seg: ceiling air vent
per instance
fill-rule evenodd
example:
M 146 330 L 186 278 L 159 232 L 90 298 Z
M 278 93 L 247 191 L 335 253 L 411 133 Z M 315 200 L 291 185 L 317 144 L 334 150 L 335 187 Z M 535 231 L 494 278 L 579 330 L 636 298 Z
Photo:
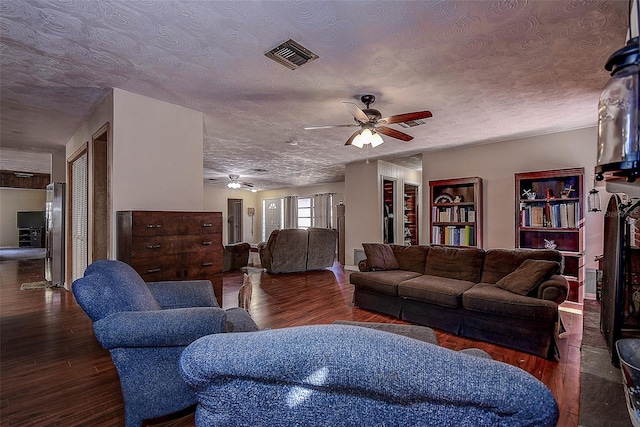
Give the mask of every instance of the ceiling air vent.
M 265 53 L 266 56 L 290 69 L 294 70 L 301 66 L 318 58 L 318 55 L 312 52 L 294 41 L 290 39 L 277 47 Z
M 412 120 L 404 122 L 396 123 L 400 126 L 405 128 L 409 128 L 424 124 L 426 123 L 424 120 L 420 119 L 415 119 L 417 120 Z

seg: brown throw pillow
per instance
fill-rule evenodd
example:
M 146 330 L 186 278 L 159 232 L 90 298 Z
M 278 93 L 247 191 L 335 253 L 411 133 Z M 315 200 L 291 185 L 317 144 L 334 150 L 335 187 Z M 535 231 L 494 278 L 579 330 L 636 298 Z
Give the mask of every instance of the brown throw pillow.
M 367 260 L 371 269 L 374 270 L 394 270 L 399 268 L 398 262 L 390 245 L 377 243 L 363 243 L 362 245 L 364 249 Z
M 519 295 L 526 295 L 548 278 L 560 271 L 560 263 L 552 261 L 527 259 L 517 268 L 511 273 L 499 280 L 495 285 L 498 287 Z

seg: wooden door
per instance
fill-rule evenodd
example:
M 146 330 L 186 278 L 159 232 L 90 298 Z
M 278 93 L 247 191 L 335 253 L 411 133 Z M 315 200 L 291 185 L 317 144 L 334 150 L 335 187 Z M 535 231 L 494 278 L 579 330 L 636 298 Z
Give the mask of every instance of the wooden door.
M 282 208 L 282 199 L 265 199 L 263 202 L 263 231 L 262 240 L 267 241 L 272 231 L 281 228 Z
M 243 225 L 242 223 L 243 199 L 235 199 L 229 198 L 228 201 L 227 212 L 228 242 L 229 244 L 243 242 Z

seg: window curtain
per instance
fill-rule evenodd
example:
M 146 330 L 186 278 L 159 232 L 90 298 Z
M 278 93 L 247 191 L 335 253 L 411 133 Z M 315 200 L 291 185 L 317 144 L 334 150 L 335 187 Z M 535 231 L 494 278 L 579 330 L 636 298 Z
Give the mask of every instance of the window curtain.
M 317 194 L 313 196 L 313 216 L 312 223 L 314 227 L 323 228 L 333 228 L 332 213 L 333 197 L 333 193 L 325 193 L 323 194 Z
M 284 226 L 283 228 L 287 229 L 294 228 L 298 228 L 298 205 L 297 196 L 288 196 L 284 198 Z

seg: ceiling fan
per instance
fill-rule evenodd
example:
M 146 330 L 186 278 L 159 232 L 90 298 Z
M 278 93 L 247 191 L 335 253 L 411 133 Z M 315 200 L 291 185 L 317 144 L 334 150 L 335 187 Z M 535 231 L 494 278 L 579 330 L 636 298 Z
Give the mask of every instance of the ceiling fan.
M 259 191 L 255 188 L 254 184 L 246 182 L 240 182 L 239 180 L 240 176 L 236 174 L 229 174 L 229 179 L 231 180 L 227 183 L 227 187 L 234 190 L 240 189 L 243 185 L 244 186 L 248 187 L 251 191 L 251 192 L 255 192 Z
M 374 147 L 384 142 L 379 134 L 383 134 L 406 142 L 411 141 L 414 137 L 385 125 L 402 123 L 407 127 L 411 127 L 422 124 L 421 119 L 432 117 L 431 111 L 423 111 L 401 114 L 382 118 L 381 113 L 377 110 L 369 107 L 375 102 L 375 96 L 368 94 L 360 97 L 361 102 L 366 105 L 366 109 L 361 109 L 355 104 L 351 102 L 343 102 L 344 107 L 354 116 L 355 124 L 341 125 L 329 125 L 304 127 L 308 130 L 347 127 L 360 127 L 361 129 L 357 131 L 346 141 L 345 145 L 352 145 L 362 148 L 365 144 L 370 144 Z

